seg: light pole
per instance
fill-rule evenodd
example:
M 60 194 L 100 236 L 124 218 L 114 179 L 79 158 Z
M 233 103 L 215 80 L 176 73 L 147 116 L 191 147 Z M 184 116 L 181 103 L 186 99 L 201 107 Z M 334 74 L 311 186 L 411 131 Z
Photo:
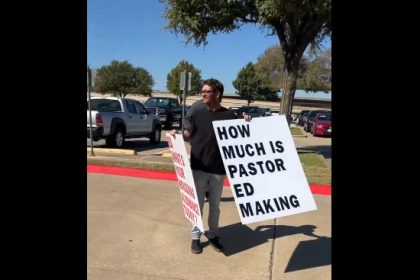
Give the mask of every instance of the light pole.
M 182 101 L 182 107 L 181 132 L 183 136 L 184 134 L 184 118 L 186 102 L 186 95 L 187 91 L 191 90 L 191 84 L 192 74 L 191 72 L 183 71 L 182 71 L 180 75 L 180 89 L 183 90 Z
M 87 82 L 88 100 L 89 117 L 90 131 L 90 144 L 91 148 L 90 155 L 93 156 L 94 156 L 93 143 L 92 126 L 92 122 L 91 103 L 91 96 L 90 89 L 92 85 L 92 79 L 91 70 L 88 65 L 87 68 Z

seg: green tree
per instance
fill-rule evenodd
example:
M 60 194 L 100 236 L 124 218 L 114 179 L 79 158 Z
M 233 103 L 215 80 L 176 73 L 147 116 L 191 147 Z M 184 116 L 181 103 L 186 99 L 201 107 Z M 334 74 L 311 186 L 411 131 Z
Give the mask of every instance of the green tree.
M 183 90 L 180 90 L 180 76 L 182 71 L 186 71 L 186 73 L 190 72 L 192 73 L 191 90 L 186 92 L 186 96 L 194 95 L 199 93 L 201 89 L 201 71 L 197 69 L 191 64 L 184 60 L 183 60 L 178 63 L 178 65 L 170 71 L 167 76 L 167 89 L 174 94 L 179 98 L 180 103 L 182 103 Z
M 260 99 L 260 95 L 262 83 L 260 78 L 257 76 L 254 65 L 250 62 L 243 68 L 239 72 L 236 79 L 232 83 L 235 88 L 238 92 L 238 93 L 242 98 L 247 100 L 248 105 L 255 100 Z
M 322 91 L 327 92 L 331 90 L 331 49 L 323 49 L 325 50 L 315 52 L 302 57 L 299 68 L 296 88 L 308 91 Z M 258 76 L 262 79 L 263 85 L 273 90 L 283 89 L 284 81 L 284 76 L 282 72 L 284 68 L 284 62 L 282 52 L 280 45 L 274 45 L 266 50 L 258 59 L 257 63 L 255 65 Z
M 264 86 L 273 91 L 278 91 L 284 87 L 285 81 L 285 75 L 284 66 L 285 66 L 283 53 L 280 44 L 275 45 L 265 50 L 263 54 L 259 57 L 257 62 L 255 66 L 257 74 L 262 80 Z M 304 74 L 307 68 L 308 62 L 307 58 L 302 57 L 299 68 L 298 75 L 297 84 L 297 88 L 300 88 L 299 85 Z
M 133 76 L 133 86 L 130 91 L 129 93 L 132 94 L 143 95 L 148 96 L 150 97 L 152 93 L 152 88 L 154 84 L 154 82 L 153 78 L 149 72 L 145 69 L 140 67 L 138 67 L 134 69 Z
M 281 51 L 280 45 L 275 45 L 265 50 L 263 54 L 259 57 L 255 66 L 257 74 L 262 80 L 263 85 L 273 90 L 279 89 L 283 86 L 284 82 L 283 70 L 284 66 L 284 59 L 283 55 Z
M 309 63 L 307 68 L 299 84 L 298 83 L 299 88 L 308 91 L 322 91 L 326 92 L 331 91 L 331 48 L 323 51 L 319 54 L 314 54 L 314 59 Z
M 176 34 L 184 34 L 186 43 L 193 41 L 195 45 L 207 45 L 207 33 L 231 32 L 237 29 L 242 25 L 248 23 L 258 24 L 267 29 L 269 35 L 277 35 L 283 52 L 285 76 L 284 85 L 284 93 L 281 100 L 280 111 L 290 119 L 298 74 L 299 65 L 304 52 L 309 45 L 313 48 L 317 48 L 325 36 L 329 36 L 331 32 L 331 0 L 298 1 L 294 0 L 225 0 L 203 1 L 169 0 L 159 0 L 167 5 L 164 16 L 170 21 L 166 27 Z
M 120 96 L 124 97 L 128 94 L 137 94 L 150 96 L 152 91 L 152 87 L 154 83 L 152 76 L 148 72 L 148 71 L 142 68 L 135 68 L 127 61 L 118 62 L 120 61 L 113 60 L 109 65 L 99 68 L 96 73 L 95 84 L 95 91 L 102 94 L 109 93 L 115 96 Z
M 261 86 L 259 93 L 259 100 L 268 101 L 278 101 L 278 90 L 274 90 L 270 88 L 263 85 Z

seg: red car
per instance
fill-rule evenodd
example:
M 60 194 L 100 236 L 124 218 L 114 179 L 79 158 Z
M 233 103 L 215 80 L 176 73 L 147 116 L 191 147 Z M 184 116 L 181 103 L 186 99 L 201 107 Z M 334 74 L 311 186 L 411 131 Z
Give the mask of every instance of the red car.
M 313 122 L 313 124 L 311 129 L 311 133 L 315 136 L 322 135 L 331 136 L 332 134 L 331 113 L 319 113 L 314 117 Z

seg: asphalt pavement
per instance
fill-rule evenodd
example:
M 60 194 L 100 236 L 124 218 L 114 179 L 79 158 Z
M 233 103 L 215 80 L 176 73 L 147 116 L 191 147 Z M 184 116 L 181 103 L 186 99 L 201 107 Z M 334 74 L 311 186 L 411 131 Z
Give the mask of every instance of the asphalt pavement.
M 150 144 L 148 138 L 141 138 L 127 139 L 123 149 L 111 149 L 106 147 L 104 140 L 97 141 L 93 142 L 94 157 L 90 156 L 91 148 L 91 144 L 90 139 L 87 139 L 87 148 L 88 158 L 95 158 L 99 160 L 103 159 L 105 160 L 145 162 L 151 163 L 172 164 L 172 160 L 170 154 L 165 135 L 168 130 L 163 130 L 160 143 L 156 145 Z M 304 136 L 295 136 L 293 137 L 296 148 L 307 149 L 315 151 L 319 154 L 326 164 L 327 166 L 331 168 L 331 137 L 315 137 L 305 131 L 300 127 Z M 188 153 L 190 148 L 189 144 L 186 144 L 186 148 Z

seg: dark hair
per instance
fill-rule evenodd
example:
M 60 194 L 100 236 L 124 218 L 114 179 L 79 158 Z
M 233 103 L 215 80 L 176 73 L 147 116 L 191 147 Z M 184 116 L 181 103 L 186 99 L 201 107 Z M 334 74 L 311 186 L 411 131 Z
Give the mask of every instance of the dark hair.
M 202 81 L 202 87 L 203 85 L 207 85 L 211 87 L 212 87 L 213 90 L 218 92 L 220 93 L 219 98 L 219 102 L 221 102 L 224 90 L 224 86 L 223 85 L 220 81 L 216 79 L 211 78 Z

